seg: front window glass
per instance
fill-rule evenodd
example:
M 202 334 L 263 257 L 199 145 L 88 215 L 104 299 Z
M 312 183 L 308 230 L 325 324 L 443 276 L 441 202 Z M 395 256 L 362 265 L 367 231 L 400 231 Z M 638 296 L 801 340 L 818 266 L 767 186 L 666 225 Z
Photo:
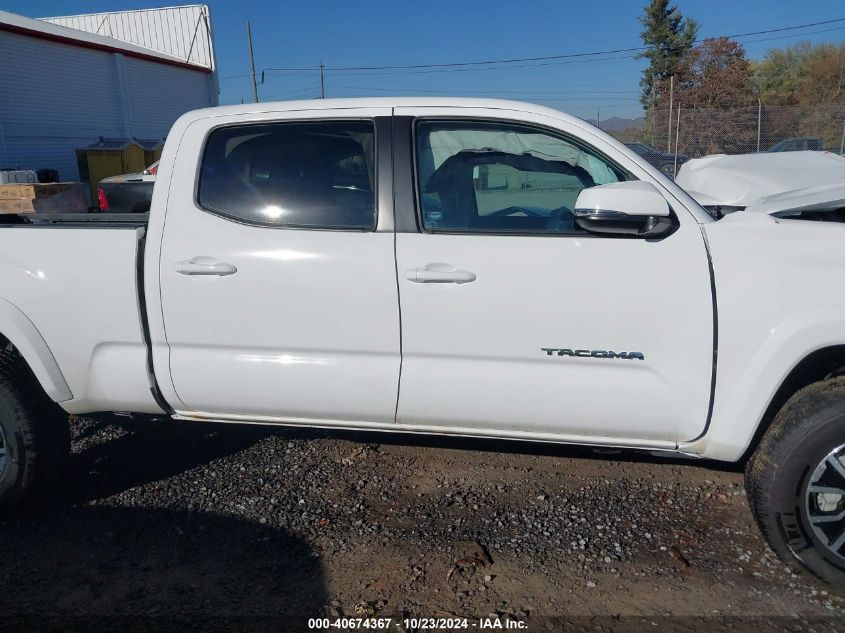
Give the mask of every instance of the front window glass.
M 625 176 L 621 170 L 596 153 L 580 145 L 533 128 L 505 123 L 431 121 L 418 123 L 416 132 L 418 181 L 423 228 L 433 231 L 479 232 L 583 233 L 574 223 L 573 211 L 578 194 L 585 188 L 624 180 Z

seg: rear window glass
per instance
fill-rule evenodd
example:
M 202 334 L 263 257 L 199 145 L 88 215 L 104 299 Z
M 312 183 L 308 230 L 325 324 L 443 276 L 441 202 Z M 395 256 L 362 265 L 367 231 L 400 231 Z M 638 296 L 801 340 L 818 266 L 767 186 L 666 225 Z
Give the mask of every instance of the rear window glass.
M 207 141 L 201 167 L 198 202 L 206 210 L 238 221 L 265 226 L 326 229 L 374 230 L 376 223 L 374 153 L 374 125 L 367 121 L 327 121 L 315 122 L 259 124 L 220 128 L 212 132 Z

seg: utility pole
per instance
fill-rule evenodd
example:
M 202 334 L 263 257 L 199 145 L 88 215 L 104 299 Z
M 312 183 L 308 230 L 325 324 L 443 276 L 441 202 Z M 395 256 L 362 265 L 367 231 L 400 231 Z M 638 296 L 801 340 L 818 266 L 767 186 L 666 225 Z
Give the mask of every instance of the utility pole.
M 674 164 L 673 171 L 673 179 L 677 176 L 678 166 L 678 145 L 680 124 L 681 110 L 682 104 L 679 103 L 678 109 L 677 120 L 677 124 L 675 136 Z
M 601 106 L 597 107 L 596 126 L 597 127 L 600 129 L 601 129 L 600 124 L 601 121 L 600 116 L 600 107 Z
M 321 94 L 321 98 L 323 99 L 325 98 L 325 94 L 324 71 L 324 65 L 321 59 L 319 69 L 320 67 L 320 80 Z
M 259 100 L 258 95 L 254 60 L 252 40 L 250 23 L 248 20 L 246 24 L 247 30 L 248 42 L 250 62 L 251 76 L 253 91 L 254 102 L 258 103 Z
M 845 155 L 845 119 L 843 119 L 843 130 L 841 143 L 840 148 L 840 155 Z
M 657 124 L 656 117 L 657 113 L 656 108 L 657 82 L 656 75 L 653 79 L 651 97 L 651 107 L 647 121 L 648 127 L 650 128 L 650 132 L 648 136 L 648 142 L 652 144 L 656 144 L 657 132 Z
M 654 109 L 656 104 L 657 88 L 657 79 L 655 76 L 653 79 L 651 99 L 652 107 L 652 109 Z
M 667 152 L 672 153 L 672 123 L 673 101 L 673 97 L 674 75 L 670 76 L 670 98 L 669 102 L 668 125 L 668 137 Z
M 757 132 L 757 148 L 756 150 L 758 154 L 760 152 L 761 138 L 761 126 L 762 108 L 762 104 L 761 99 L 758 98 L 758 109 Z

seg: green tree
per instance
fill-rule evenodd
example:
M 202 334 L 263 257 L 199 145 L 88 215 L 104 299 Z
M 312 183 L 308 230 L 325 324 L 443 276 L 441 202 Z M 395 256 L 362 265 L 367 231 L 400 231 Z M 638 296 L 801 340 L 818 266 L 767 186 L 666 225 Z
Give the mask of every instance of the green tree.
M 800 42 L 789 47 L 782 49 L 770 49 L 766 54 L 763 60 L 755 65 L 754 74 L 754 83 L 759 96 L 765 103 L 773 105 L 787 105 L 797 103 L 799 89 L 805 74 L 805 69 L 812 47 L 809 42 Z
M 682 107 L 681 122 L 678 144 L 684 152 L 695 156 L 723 152 L 730 153 L 745 152 L 755 148 L 757 109 L 748 107 L 756 102 L 751 79 L 752 69 L 742 45 L 728 38 L 722 37 L 707 39 L 689 51 L 682 59 L 676 68 L 674 86 L 674 105 Z M 658 106 L 668 108 L 668 98 L 664 96 Z
M 812 48 L 807 57 L 802 78 L 797 91 L 797 96 L 800 103 L 810 105 L 820 105 L 827 106 L 835 104 L 845 104 L 845 44 L 840 45 L 822 44 Z
M 707 39 L 687 53 L 677 65 L 675 74 L 674 99 L 685 107 L 704 108 L 730 108 L 750 105 L 755 102 L 752 79 L 752 67 L 746 57 L 744 47 L 736 41 L 723 37 Z
M 826 106 L 845 102 L 845 44 L 837 45 L 828 44 L 812 45 L 807 42 L 802 42 L 784 49 L 770 49 L 764 59 L 755 66 L 754 81 L 758 95 L 765 104 L 774 105 L 789 105 L 793 104 Z
M 636 57 L 649 59 L 649 65 L 644 70 L 640 81 L 642 105 L 646 110 L 650 109 L 659 96 L 660 86 L 673 74 L 682 58 L 693 47 L 699 27 L 695 20 L 683 17 L 676 5 L 670 5 L 668 0 L 651 0 L 640 19 L 644 29 L 640 35 L 647 49 Z

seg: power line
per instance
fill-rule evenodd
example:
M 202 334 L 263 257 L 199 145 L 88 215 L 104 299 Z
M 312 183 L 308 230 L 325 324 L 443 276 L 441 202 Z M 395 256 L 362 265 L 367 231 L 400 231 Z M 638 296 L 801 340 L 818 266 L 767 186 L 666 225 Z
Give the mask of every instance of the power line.
M 532 68 L 580 63 L 599 62 L 627 59 L 635 59 L 633 55 L 599 58 L 601 59 L 584 59 L 504 66 L 493 67 L 461 68 L 418 70 L 400 71 L 352 72 L 343 72 L 336 69 L 324 68 L 326 75 L 342 77 L 363 76 L 394 76 L 439 73 L 492 71 L 527 68 Z M 262 74 L 273 71 L 273 76 L 301 76 L 301 72 L 313 73 L 319 71 L 319 67 L 304 69 L 299 69 L 300 72 L 275 72 L 276 69 L 269 68 L 262 70 Z M 262 82 L 267 78 L 262 77 Z
M 368 72 L 346 72 L 328 67 L 324 69 L 327 75 L 333 75 L 337 71 L 337 76 L 347 77 L 356 76 L 380 76 L 429 74 L 436 73 L 471 72 L 496 71 L 513 69 L 534 68 L 581 63 L 591 63 L 635 59 L 638 55 L 623 55 L 619 56 L 533 63 L 504 66 L 495 66 L 460 68 L 444 68 L 416 70 L 395 70 Z M 264 73 L 272 72 L 274 76 L 300 76 L 304 72 L 312 73 L 318 71 L 320 67 L 309 67 L 311 68 L 288 69 L 277 69 L 291 72 L 278 72 L 273 68 L 267 68 L 262 71 L 262 79 L 260 83 L 264 83 Z M 820 33 L 843 30 L 845 26 L 794 34 L 783 35 L 753 40 L 745 43 L 752 43 L 805 36 Z
M 563 61 L 521 64 L 505 66 L 495 66 L 460 68 L 448 68 L 421 70 L 393 71 L 358 72 L 346 72 L 335 69 L 332 71 L 326 70 L 331 74 L 338 71 L 339 75 L 344 77 L 357 76 L 398 75 L 443 73 L 462 72 L 478 72 L 541 67 L 582 63 L 600 62 L 627 59 L 635 59 L 635 55 L 620 56 L 571 60 Z M 309 71 L 314 72 L 318 69 L 314 68 Z
M 824 29 L 794 34 L 777 36 L 752 40 L 744 43 L 753 43 L 770 41 L 795 37 L 802 37 L 808 35 L 825 33 L 830 32 L 843 30 L 845 27 L 833 27 L 835 28 Z
M 468 68 L 443 68 L 399 71 L 394 70 L 367 72 L 346 72 L 335 68 L 325 67 L 325 75 L 342 77 L 363 76 L 396 76 L 441 73 L 495 71 L 515 69 L 534 68 L 581 63 L 591 63 L 635 59 L 638 55 L 624 55 L 598 58 L 592 58 L 501 66 L 472 67 Z M 753 40 L 745 43 L 752 43 L 777 40 L 842 30 L 845 26 L 794 34 L 783 35 Z M 301 76 L 302 72 L 314 73 L 319 71 L 319 66 L 310 68 L 292 69 L 285 69 L 293 72 L 278 72 L 272 68 L 267 68 L 262 71 L 262 84 L 265 80 L 264 73 L 273 72 L 273 76 Z
M 636 47 L 603 51 L 574 53 L 540 57 L 430 64 L 337 67 L 323 66 L 323 71 L 332 76 L 343 77 L 389 75 L 409 75 L 452 72 L 477 72 L 541 67 L 579 63 L 597 63 L 638 58 L 638 54 L 629 54 L 644 51 L 647 47 Z M 844 17 L 817 22 L 724 36 L 733 39 L 791 31 L 844 22 Z M 474 91 L 463 95 L 517 95 L 521 98 L 536 101 L 584 101 L 585 97 L 577 98 L 527 96 L 519 91 Z M 271 72 L 276 76 L 303 77 L 302 73 L 312 73 L 320 70 L 320 65 L 315 67 L 267 68 L 261 71 L 260 83 L 265 84 L 265 73 Z M 336 86 L 341 89 L 362 91 L 446 94 L 454 94 L 454 91 L 390 88 L 359 86 Z M 843 30 L 845 25 L 805 32 L 785 34 L 751 40 L 745 43 L 764 42 Z M 310 88 L 266 95 L 271 98 L 299 96 L 314 90 Z M 592 101 L 623 100 L 635 101 L 639 99 L 616 97 L 586 97 Z M 618 91 L 597 91 L 588 94 L 638 94 L 633 91 L 628 92 Z M 221 80 L 242 79 L 250 75 L 243 74 L 222 77 Z M 694 41 L 698 43 L 713 37 L 704 37 Z M 615 53 L 630 53 L 626 55 L 612 55 Z M 526 91 L 537 95 L 545 93 Z
M 526 95 L 542 95 L 549 96 L 554 95 L 559 97 L 572 95 L 572 91 L 563 92 L 555 91 L 511 91 L 504 90 L 500 91 L 458 91 L 459 94 L 466 95 L 519 95 L 524 97 Z M 333 87 L 338 88 L 356 90 L 368 90 L 382 92 L 393 92 L 397 91 L 401 92 L 422 93 L 445 94 L 455 94 L 456 91 L 429 89 L 411 89 L 365 86 L 334 85 Z M 591 95 L 597 94 L 602 95 L 639 95 L 638 91 L 626 90 L 628 91 L 580 91 L 577 93 Z
M 464 62 L 457 62 L 424 64 L 333 67 L 326 66 L 324 70 L 337 72 L 358 71 L 389 70 L 446 69 L 479 66 L 485 66 L 531 62 L 538 62 L 616 54 L 621 53 L 630 53 L 646 51 L 649 47 L 633 47 L 598 51 L 573 53 L 545 56 Z M 845 17 L 805 24 L 723 36 L 712 36 L 695 40 L 696 44 L 715 37 L 726 37 L 730 39 L 734 39 L 801 29 L 841 22 L 845 22 Z M 314 71 L 320 67 L 310 68 L 266 68 L 262 73 L 266 71 Z
M 639 102 L 639 97 L 609 97 L 605 96 L 565 97 L 539 97 L 528 94 L 513 93 L 511 96 L 517 96 L 522 100 L 538 102 L 584 102 L 607 101 L 624 101 Z M 475 93 L 471 93 L 460 91 L 422 91 L 398 89 L 390 92 L 401 95 L 401 93 L 416 93 L 420 92 L 427 93 L 447 94 L 452 96 L 463 97 L 479 96 Z M 357 88 L 345 86 L 335 86 L 335 88 L 358 90 Z

